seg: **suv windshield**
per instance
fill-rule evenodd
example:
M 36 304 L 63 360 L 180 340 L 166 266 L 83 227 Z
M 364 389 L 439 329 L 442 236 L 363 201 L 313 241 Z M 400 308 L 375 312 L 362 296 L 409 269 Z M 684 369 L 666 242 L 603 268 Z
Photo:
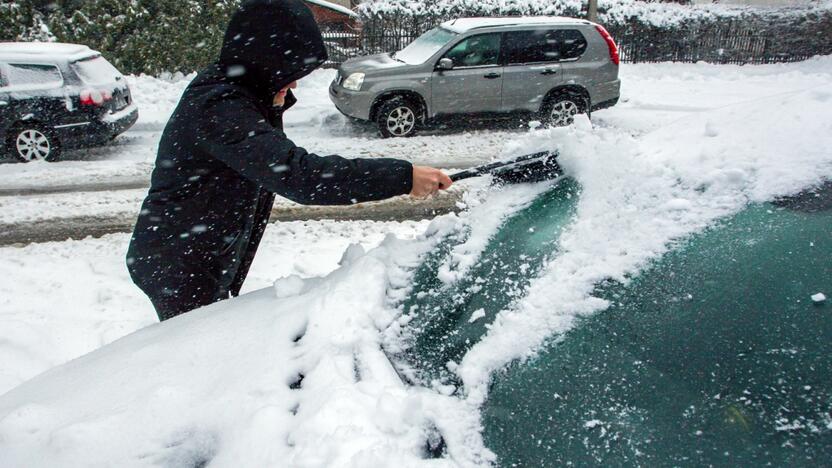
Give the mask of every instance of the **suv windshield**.
M 121 77 L 121 73 L 106 60 L 101 56 L 97 56 L 92 58 L 79 61 L 72 64 L 72 68 L 77 73 L 84 83 L 91 85 L 100 85 L 109 84 L 114 82 Z
M 415 65 L 423 63 L 445 45 L 458 35 L 454 32 L 438 27 L 427 32 L 419 37 L 413 42 L 400 51 L 396 52 L 392 57 L 408 64 Z

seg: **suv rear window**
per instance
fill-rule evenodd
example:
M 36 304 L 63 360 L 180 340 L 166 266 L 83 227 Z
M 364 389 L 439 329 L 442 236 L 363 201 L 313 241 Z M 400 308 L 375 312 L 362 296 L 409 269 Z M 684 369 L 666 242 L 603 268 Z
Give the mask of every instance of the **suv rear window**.
M 578 30 L 558 30 L 556 35 L 557 41 L 558 41 L 561 55 L 561 60 L 566 60 L 580 57 L 585 51 L 587 47 L 587 42 L 583 35 Z
M 13 64 L 9 63 L 7 67 L 8 74 L 5 78 L 6 84 L 13 87 L 28 87 L 45 88 L 60 87 L 63 83 L 63 78 L 61 73 L 57 66 L 41 64 Z
M 84 83 L 91 85 L 103 85 L 112 83 L 122 76 L 118 70 L 105 59 L 101 55 L 93 58 L 87 59 L 72 63 L 71 66 Z
M 506 55 L 508 64 L 517 64 L 547 62 L 572 59 L 580 57 L 586 49 L 587 45 L 586 40 L 578 30 L 535 30 L 533 31 L 514 31 L 506 33 Z

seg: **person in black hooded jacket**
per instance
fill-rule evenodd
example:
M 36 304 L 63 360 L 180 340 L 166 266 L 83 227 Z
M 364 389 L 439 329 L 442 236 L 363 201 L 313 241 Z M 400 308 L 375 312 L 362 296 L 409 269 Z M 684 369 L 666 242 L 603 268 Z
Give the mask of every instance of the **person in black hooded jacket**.
M 245 2 L 230 20 L 218 62 L 201 71 L 184 93 L 161 138 L 150 189 L 142 205 L 127 254 L 127 265 L 133 281 L 148 295 L 162 321 L 239 293 L 267 224 L 276 193 L 301 204 L 344 205 L 407 194 L 425 196 L 450 186 L 451 180 L 440 171 L 394 159 L 348 159 L 337 156 L 316 156 L 295 145 L 282 131 L 282 113 L 297 102 L 291 91 L 298 80 L 323 64 L 328 57 L 319 30 L 309 9 L 299 0 L 254 0 Z

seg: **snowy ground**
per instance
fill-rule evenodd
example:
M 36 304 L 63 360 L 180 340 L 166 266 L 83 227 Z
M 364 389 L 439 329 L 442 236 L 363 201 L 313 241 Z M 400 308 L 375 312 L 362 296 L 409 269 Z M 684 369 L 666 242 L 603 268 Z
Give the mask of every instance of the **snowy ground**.
M 498 131 L 441 134 L 401 141 L 384 141 L 344 126 L 325 103 L 326 71 L 308 80 L 309 99 L 288 133 L 315 151 L 315 145 L 370 151 L 402 151 L 439 158 L 447 148 L 469 145 L 479 157 L 560 147 L 564 167 L 583 187 L 576 221 L 561 238 L 561 252 L 533 282 L 526 298 L 500 315 L 486 338 L 472 349 L 456 369 L 466 386 L 465 400 L 402 385 L 380 351 L 381 331 L 397 324 L 397 311 L 388 306 L 407 289 L 407 271 L 442 232 L 476 225 L 478 234 L 458 251 L 475 256 L 483 238 L 499 226 L 494 217 L 531 201 L 541 187 L 517 187 L 501 192 L 470 192 L 471 212 L 437 219 L 423 236 L 426 224 L 294 223 L 270 226 L 247 291 L 270 285 L 275 278 L 285 278 L 272 288 L 145 330 L 21 386 L 0 398 L 0 451 L 6 451 L 10 466 L 61 466 L 75 460 L 124 465 L 194 465 L 210 459 L 219 464 L 315 466 L 421 466 L 426 428 L 438 427 L 448 445 L 449 465 L 474 465 L 490 460 L 477 434 L 476 409 L 486 395 L 488 375 L 512 359 L 526 355 L 545 338 L 568 328 L 578 314 L 593 313 L 606 305 L 591 295 L 596 280 L 629 276 L 666 250 L 668 243 L 697 231 L 751 202 L 793 192 L 832 176 L 832 56 L 796 64 L 747 67 L 694 64 L 663 64 L 622 66 L 623 102 L 570 129 Z M 121 264 L 127 236 L 115 235 L 101 239 L 0 249 L 0 267 L 6 279 L 0 315 L 0 393 L 27 378 L 154 322 L 149 304 L 131 285 Z M 97 161 L 73 161 L 51 165 L 0 165 L 0 187 L 26 180 L 58 181 L 57 168 L 92 172 Z M 144 135 L 123 162 L 127 168 L 149 163 L 152 136 Z M 368 254 L 351 248 L 340 269 L 335 268 L 350 241 L 375 246 L 388 230 L 411 241 L 389 239 Z M 22 197 L 0 204 L 0 219 L 32 212 Z M 180 85 L 140 77 L 133 90 L 153 83 L 159 96 Z M 419 152 L 419 143 L 434 151 Z

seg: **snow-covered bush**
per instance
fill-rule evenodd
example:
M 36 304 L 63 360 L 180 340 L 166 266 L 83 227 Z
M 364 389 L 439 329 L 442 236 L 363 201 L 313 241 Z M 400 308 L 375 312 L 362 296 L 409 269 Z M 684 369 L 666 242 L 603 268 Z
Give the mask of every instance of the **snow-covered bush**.
M 415 17 L 451 19 L 457 17 L 533 15 L 585 16 L 587 5 L 586 0 L 366 0 L 357 7 L 357 11 L 365 18 L 394 17 Z M 693 5 L 633 0 L 599 0 L 598 5 L 599 22 L 608 25 L 620 25 L 636 20 L 648 25 L 663 27 L 671 27 L 692 22 L 704 22 L 758 15 L 771 16 L 804 16 L 809 11 L 830 11 L 832 3 L 826 0 L 806 8 L 789 7 L 765 9 L 714 4 Z
M 44 15 L 32 6 L 31 2 L 0 2 L 0 41 L 48 41 L 54 39 L 44 21 Z
M 102 52 L 123 72 L 157 74 L 165 71 L 174 72 L 191 72 L 215 60 L 229 17 L 239 4 L 239 0 L 215 0 L 209 1 L 185 0 L 172 2 L 163 0 L 91 0 L 84 3 L 74 11 L 51 15 L 50 20 L 51 29 L 57 38 L 64 42 L 82 43 Z
M 545 15 L 568 15 L 575 16 L 581 13 L 583 1 L 579 0 L 424 0 L 370 0 L 362 3 L 358 6 L 359 14 L 369 17 L 380 15 L 430 16 L 444 17 L 471 16 Z

